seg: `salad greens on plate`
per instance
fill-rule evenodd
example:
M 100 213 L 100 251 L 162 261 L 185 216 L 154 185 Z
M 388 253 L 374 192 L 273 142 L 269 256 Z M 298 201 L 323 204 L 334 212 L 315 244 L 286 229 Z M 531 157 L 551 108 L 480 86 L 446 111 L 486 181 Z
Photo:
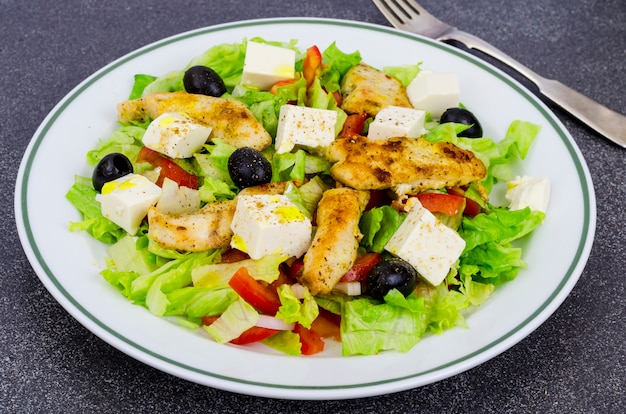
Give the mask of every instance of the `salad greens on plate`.
M 516 278 L 525 265 L 521 248 L 514 242 L 532 232 L 545 219 L 545 212 L 527 207 L 518 209 L 492 204 L 486 195 L 499 183 L 512 181 L 516 164 L 524 159 L 540 127 L 522 120 L 513 120 L 502 139 L 462 137 L 469 125 L 452 122 L 443 123 L 427 114 L 426 131 L 420 139 L 433 143 L 445 142 L 472 153 L 487 169 L 483 179 L 462 188 L 442 188 L 427 192 L 462 199 L 462 208 L 457 212 L 432 211 L 438 221 L 452 228 L 464 241 L 465 247 L 443 281 L 435 286 L 419 277 L 408 295 L 392 287 L 379 299 L 368 293 L 367 273 L 378 263 L 394 256 L 384 248 L 409 214 L 385 194 L 372 190 L 369 204 L 358 221 L 359 239 L 358 258 L 341 283 L 363 285 L 360 294 L 336 289 L 328 294 L 313 295 L 298 279 L 303 259 L 275 252 L 253 260 L 243 250 L 228 247 L 193 251 L 165 248 L 150 237 L 148 220 L 141 221 L 138 232 L 131 234 L 104 215 L 92 177 L 77 176 L 65 197 L 80 211 L 83 220 L 70 223 L 70 231 L 82 231 L 108 245 L 105 270 L 100 275 L 132 303 L 146 308 L 151 314 L 173 320 L 189 329 L 205 329 L 208 340 L 237 344 L 259 342 L 290 355 L 310 355 L 322 351 L 326 340 L 340 341 L 343 355 L 373 355 L 385 350 L 408 351 L 425 335 L 465 326 L 463 310 L 483 304 L 497 287 Z M 220 98 L 242 102 L 275 141 L 279 127 L 281 107 L 291 104 L 336 112 L 335 137 L 354 119 L 341 108 L 342 80 L 351 68 L 363 62 L 359 52 L 345 53 L 333 43 L 320 53 L 318 64 L 311 66 L 313 48 L 302 51 L 296 41 L 276 42 L 257 38 L 211 47 L 179 70 L 164 74 L 136 74 L 128 100 L 140 99 L 154 93 L 185 92 L 185 71 L 196 66 L 207 66 L 220 76 L 226 91 Z M 240 190 L 229 173 L 229 160 L 237 148 L 221 139 L 211 139 L 190 157 L 173 159 L 148 157 L 142 140 L 153 119 L 123 123 L 85 157 L 94 168 L 109 154 L 122 154 L 132 162 L 133 172 L 156 182 L 160 173 L 174 164 L 174 173 L 167 178 L 178 183 L 173 192 L 185 188 L 186 179 L 195 179 L 194 195 L 202 206 L 236 200 Z M 270 183 L 288 183 L 283 193 L 315 227 L 316 209 L 325 191 L 338 186 L 330 172 L 332 163 L 320 152 L 297 147 L 281 154 L 271 145 L 261 152 L 271 165 Z M 252 41 L 295 51 L 295 79 L 265 91 L 242 83 L 247 44 Z M 380 70 L 406 87 L 421 70 L 421 64 L 387 66 Z M 372 118 L 362 120 L 358 134 L 366 134 Z M 159 182 L 164 192 L 171 182 Z

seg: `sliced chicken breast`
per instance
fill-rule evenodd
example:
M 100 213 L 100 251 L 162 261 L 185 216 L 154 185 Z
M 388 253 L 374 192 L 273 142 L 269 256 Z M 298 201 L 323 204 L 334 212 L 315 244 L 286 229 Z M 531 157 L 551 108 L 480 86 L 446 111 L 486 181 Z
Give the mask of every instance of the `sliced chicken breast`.
M 362 236 L 359 229 L 359 223 L 361 215 L 369 199 L 369 192 L 359 191 L 345 187 L 327 190 L 323 195 L 318 205 L 316 220 L 317 220 L 317 229 L 311 246 L 304 257 L 304 264 L 300 282 L 307 286 L 310 292 L 314 295 L 329 293 L 342 277 L 353 265 L 357 255 L 358 246 Z
M 145 121 L 149 119 L 154 119 L 166 112 L 184 113 L 195 121 L 206 125 L 212 128 L 210 139 L 220 139 L 227 143 L 236 147 L 251 147 L 262 151 L 271 144 L 272 138 L 260 123 L 243 103 L 235 100 L 181 92 L 168 93 L 164 92 L 150 94 L 138 99 L 124 101 L 118 105 L 118 119 L 123 122 L 138 121 Z

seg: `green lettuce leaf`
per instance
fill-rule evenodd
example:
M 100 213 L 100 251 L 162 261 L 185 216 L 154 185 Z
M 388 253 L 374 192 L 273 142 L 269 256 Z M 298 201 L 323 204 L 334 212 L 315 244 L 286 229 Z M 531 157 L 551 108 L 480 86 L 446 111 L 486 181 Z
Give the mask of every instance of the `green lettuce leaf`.
M 361 62 L 362 58 L 359 51 L 356 51 L 352 53 L 346 53 L 342 51 L 337 47 L 336 42 L 332 42 L 322 53 L 322 61 L 325 66 L 320 75 L 321 84 L 325 90 L 332 94 L 334 92 L 340 90 L 340 84 L 341 80 L 347 71 L 353 66 Z
M 263 344 L 269 347 L 277 350 L 291 356 L 297 356 L 301 354 L 301 345 L 300 338 L 298 334 L 291 331 L 281 331 L 267 338 L 262 341 Z
M 382 71 L 399 80 L 404 87 L 406 88 L 409 84 L 421 70 L 420 68 L 421 62 L 414 65 L 391 66 L 383 67 Z
M 380 253 L 384 250 L 384 247 L 404 220 L 407 214 L 399 212 L 393 208 L 387 205 L 379 207 L 373 208 L 363 213 L 359 225 L 360 230 L 363 235 L 360 245 L 368 251 Z
M 168 304 L 164 313 L 165 316 L 186 316 L 190 318 L 200 318 L 204 316 L 213 316 L 222 314 L 230 305 L 238 299 L 238 295 L 231 289 L 227 288 L 221 288 L 215 289 L 199 287 L 183 287 L 166 294 Z
M 259 316 L 258 312 L 249 304 L 242 299 L 238 299 L 229 305 L 227 309 L 221 314 L 221 316 L 210 325 L 203 327 L 213 338 L 217 343 L 225 343 L 237 338 L 248 329 L 252 327 L 257 323 Z
M 276 280 L 280 274 L 279 265 L 287 259 L 287 256 L 280 254 L 268 254 L 257 260 L 247 259 L 232 263 L 220 263 L 197 266 L 191 271 L 191 275 L 194 286 L 213 287 L 224 287 L 228 285 L 228 282 L 232 277 L 241 267 L 245 267 L 254 279 L 270 283 Z
M 308 329 L 310 329 L 312 323 L 319 314 L 319 308 L 314 298 L 306 288 L 304 290 L 304 297 L 302 301 L 296 297 L 290 285 L 284 284 L 277 289 L 281 303 L 279 310 L 275 316 L 289 323 L 294 322 L 299 323 Z
M 418 342 L 427 328 L 427 323 L 424 314 L 422 301 L 413 294 L 402 304 L 408 306 L 396 306 L 390 303 L 377 303 L 368 298 L 362 297 L 344 303 L 340 329 L 342 341 L 342 355 L 374 355 L 385 350 L 396 350 L 402 352 L 407 352 Z M 398 299 L 392 294 L 391 301 Z
M 77 222 L 70 222 L 69 227 L 69 231 L 85 231 L 96 239 L 108 244 L 112 244 L 116 242 L 126 235 L 125 231 L 117 225 L 102 215 L 100 203 L 96 199 L 97 192 L 94 188 L 90 178 L 75 176 L 75 182 L 66 194 L 66 198 L 82 215 L 82 220 Z

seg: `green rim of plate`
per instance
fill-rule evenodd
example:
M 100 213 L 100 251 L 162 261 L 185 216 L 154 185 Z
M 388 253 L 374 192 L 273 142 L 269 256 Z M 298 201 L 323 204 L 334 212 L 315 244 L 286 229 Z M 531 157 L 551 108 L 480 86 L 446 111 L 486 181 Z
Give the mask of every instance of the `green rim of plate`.
M 595 208 L 591 203 L 593 191 L 585 178 L 586 167 L 580 158 L 574 144 L 552 114 L 547 111 L 529 91 L 496 68 L 466 53 L 435 41 L 387 27 L 360 22 L 317 18 L 279 18 L 273 19 L 251 20 L 218 25 L 187 32 L 158 41 L 128 54 L 105 67 L 88 78 L 65 97 L 53 111 L 32 140 L 30 150 L 23 162 L 22 182 L 18 183 L 19 193 L 16 193 L 16 204 L 19 204 L 27 243 L 45 275 L 63 297 L 78 311 L 107 333 L 146 355 L 190 372 L 225 381 L 260 387 L 293 390 L 334 390 L 375 387 L 381 385 L 408 380 L 446 369 L 463 362 L 468 362 L 486 351 L 499 345 L 522 330 L 544 312 L 554 300 L 573 279 L 580 275 L 575 273 L 593 236 L 591 223 L 595 216 Z M 434 368 L 409 375 L 373 382 L 326 386 L 301 386 L 261 383 L 214 373 L 181 363 L 154 352 L 121 335 L 95 317 L 69 294 L 55 276 L 46 263 L 39 249 L 30 226 L 27 197 L 29 182 L 29 174 L 39 147 L 53 124 L 72 102 L 95 82 L 127 62 L 164 46 L 187 39 L 212 33 L 244 27 L 271 25 L 294 25 L 304 25 L 308 24 L 349 27 L 388 34 L 422 43 L 455 55 L 477 66 L 505 83 L 534 106 L 557 132 L 575 164 L 584 200 L 584 222 L 575 257 L 559 284 L 546 301 L 525 320 L 491 343 L 463 357 L 438 366 Z

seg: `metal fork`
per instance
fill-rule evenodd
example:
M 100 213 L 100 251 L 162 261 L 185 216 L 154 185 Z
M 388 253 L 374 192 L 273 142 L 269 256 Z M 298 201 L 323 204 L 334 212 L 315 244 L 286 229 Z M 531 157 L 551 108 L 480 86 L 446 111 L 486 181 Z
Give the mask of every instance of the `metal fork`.
M 467 47 L 489 55 L 513 69 L 536 85 L 541 95 L 571 114 L 603 136 L 626 149 L 626 116 L 616 112 L 555 80 L 544 78 L 488 43 L 470 34 L 457 29 L 439 20 L 413 0 L 373 0 L 374 3 L 391 24 L 396 28 L 448 43 L 450 41 L 462 43 Z

